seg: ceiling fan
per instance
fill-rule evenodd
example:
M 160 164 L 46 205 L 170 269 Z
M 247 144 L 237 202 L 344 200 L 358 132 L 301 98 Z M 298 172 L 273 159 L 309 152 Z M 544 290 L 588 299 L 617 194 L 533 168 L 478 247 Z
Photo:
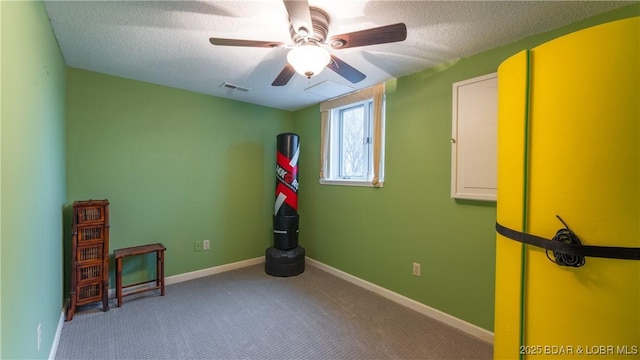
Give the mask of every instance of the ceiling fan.
M 221 46 L 261 47 L 270 48 L 283 47 L 291 49 L 287 56 L 287 63 L 284 68 L 271 84 L 273 86 L 285 86 L 296 72 L 309 78 L 318 74 L 327 67 L 351 82 L 356 83 L 365 79 L 365 75 L 336 56 L 328 52 L 327 48 L 336 49 L 342 49 L 401 41 L 406 40 L 407 30 L 405 23 L 400 23 L 367 29 L 339 35 L 334 35 L 328 38 L 329 19 L 327 14 L 320 9 L 308 6 L 308 1 L 292 0 L 283 0 L 284 4 L 289 15 L 292 44 L 268 41 L 216 38 L 209 38 L 211 44 Z

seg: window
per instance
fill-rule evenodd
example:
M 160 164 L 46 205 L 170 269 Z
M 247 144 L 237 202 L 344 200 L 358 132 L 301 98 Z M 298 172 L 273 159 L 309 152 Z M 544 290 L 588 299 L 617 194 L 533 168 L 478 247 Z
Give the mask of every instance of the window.
M 369 180 L 372 166 L 371 161 L 372 144 L 370 128 L 372 100 L 366 100 L 361 102 L 332 110 L 330 116 L 330 149 L 329 153 L 334 156 L 329 156 L 329 174 L 335 175 L 330 177 L 337 178 L 343 180 L 358 180 L 365 181 Z
M 319 179 L 322 184 L 381 187 L 383 183 L 384 117 L 384 84 L 372 88 L 331 100 L 321 104 L 322 122 L 321 145 L 322 143 L 321 156 L 322 166 Z

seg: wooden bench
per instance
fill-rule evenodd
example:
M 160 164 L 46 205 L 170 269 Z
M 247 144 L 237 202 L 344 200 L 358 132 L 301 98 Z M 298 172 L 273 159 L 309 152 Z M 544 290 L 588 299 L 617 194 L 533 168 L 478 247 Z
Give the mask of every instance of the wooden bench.
M 159 289 L 161 297 L 165 295 L 164 268 L 164 251 L 167 249 L 160 243 L 155 244 L 151 244 L 118 249 L 114 251 L 114 255 L 116 263 L 116 288 L 117 306 L 122 307 L 122 297 Z M 124 257 L 149 254 L 154 252 L 156 253 L 156 278 L 152 280 L 142 282 L 123 286 L 122 281 L 122 262 Z M 129 291 L 123 294 L 123 289 L 150 283 L 155 282 L 155 286 L 149 287 L 145 287 L 138 289 Z

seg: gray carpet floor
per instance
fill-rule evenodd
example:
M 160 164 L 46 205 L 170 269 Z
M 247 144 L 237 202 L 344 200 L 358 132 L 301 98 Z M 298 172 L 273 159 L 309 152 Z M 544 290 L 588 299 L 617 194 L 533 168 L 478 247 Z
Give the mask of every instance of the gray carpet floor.
M 117 308 L 114 301 L 110 311 L 102 312 L 100 307 L 79 309 L 71 322 L 64 323 L 55 359 L 280 359 L 492 359 L 492 345 L 313 267 L 307 266 L 304 273 L 294 277 L 280 278 L 264 274 L 264 265 L 257 265 L 167 286 L 165 297 L 158 296 L 158 292 L 149 292 L 124 298 L 123 307 Z

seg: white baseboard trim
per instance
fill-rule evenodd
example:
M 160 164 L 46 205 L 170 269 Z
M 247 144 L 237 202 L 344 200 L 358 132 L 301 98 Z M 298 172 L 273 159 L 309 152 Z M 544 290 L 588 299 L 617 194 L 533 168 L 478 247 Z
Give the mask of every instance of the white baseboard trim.
M 327 272 L 344 280 L 368 290 L 406 307 L 453 327 L 486 342 L 493 344 L 494 336 L 492 332 L 460 319 L 436 309 L 377 285 L 337 269 L 306 256 L 306 264 L 310 265 Z
M 176 275 L 165 278 L 165 285 L 168 285 L 178 283 L 195 279 L 202 277 L 216 274 L 263 263 L 265 258 L 263 256 L 259 257 L 213 267 Z
M 165 277 L 165 286 L 195 279 L 207 276 L 234 270 L 241 268 L 259 264 L 264 262 L 264 256 L 249 259 L 227 264 L 212 267 L 181 274 Z M 148 283 L 130 287 L 129 291 L 140 289 L 146 287 L 155 286 L 155 284 Z M 108 298 L 115 298 L 115 288 L 110 288 Z
M 56 355 L 62 330 L 65 319 L 65 309 L 63 308 L 61 313 L 57 327 L 51 347 L 51 349 L 48 358 L 50 360 L 54 360 Z

